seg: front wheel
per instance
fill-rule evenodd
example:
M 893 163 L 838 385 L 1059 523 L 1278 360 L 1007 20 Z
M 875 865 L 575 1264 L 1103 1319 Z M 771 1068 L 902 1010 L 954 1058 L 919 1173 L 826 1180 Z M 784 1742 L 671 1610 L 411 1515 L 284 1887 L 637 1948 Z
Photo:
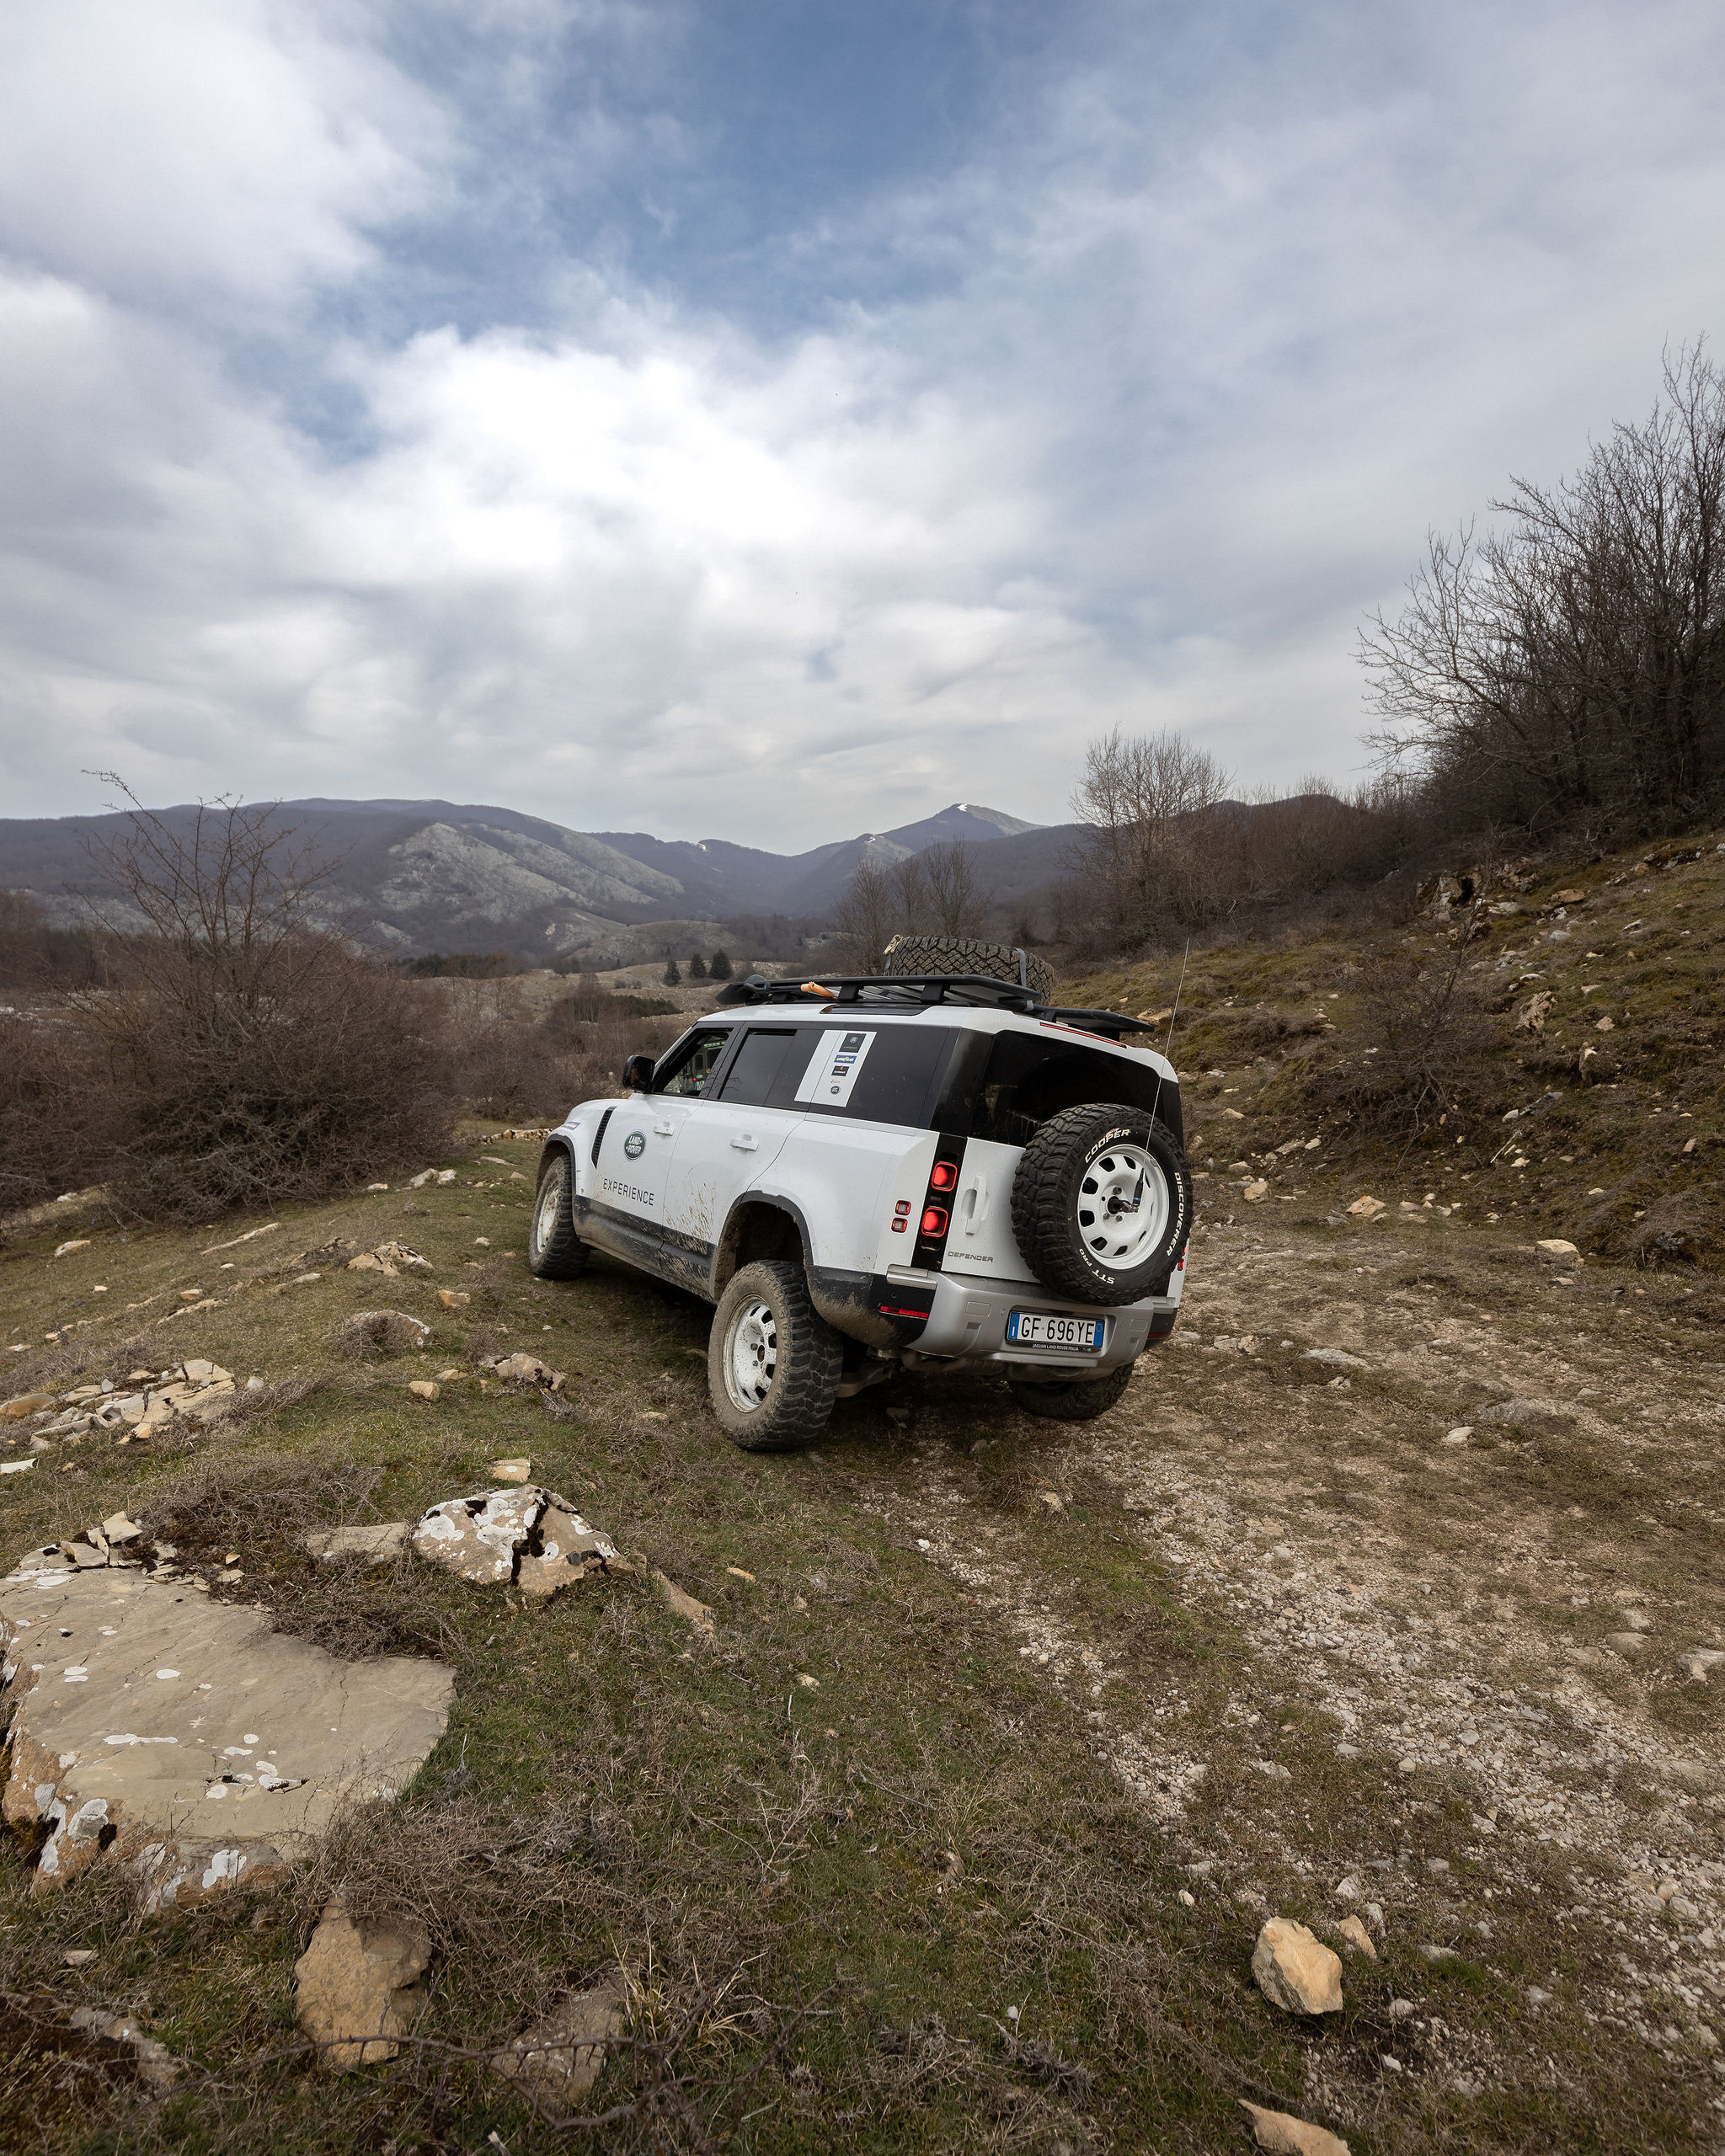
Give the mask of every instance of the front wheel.
M 814 1310 L 801 1267 L 788 1261 L 762 1261 L 741 1267 L 729 1283 L 714 1314 L 708 1353 L 709 1390 L 717 1418 L 734 1443 L 750 1451 L 786 1450 L 813 1440 L 828 1422 L 842 1374 L 842 1340 Z
M 576 1235 L 573 1218 L 573 1166 L 569 1153 L 559 1146 L 542 1165 L 530 1230 L 528 1255 L 530 1269 L 536 1277 L 551 1279 L 573 1279 L 585 1272 L 590 1253 Z
M 1017 1405 L 1031 1416 L 1067 1422 L 1094 1420 L 1119 1401 L 1128 1388 L 1135 1365 L 1130 1363 L 1119 1366 L 1097 1380 L 1039 1383 L 1018 1380 L 1009 1380 L 1009 1389 Z

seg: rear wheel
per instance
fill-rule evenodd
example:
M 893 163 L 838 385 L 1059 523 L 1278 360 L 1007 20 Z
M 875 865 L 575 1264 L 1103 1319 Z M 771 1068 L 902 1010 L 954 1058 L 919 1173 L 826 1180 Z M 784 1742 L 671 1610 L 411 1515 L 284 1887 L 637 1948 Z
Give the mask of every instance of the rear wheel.
M 1069 1422 L 1093 1420 L 1117 1403 L 1127 1390 L 1135 1364 L 1123 1364 L 1095 1380 L 1043 1384 L 1015 1379 L 1008 1381 L 1011 1392 L 1017 1405 L 1031 1416 Z
M 575 1234 L 573 1214 L 573 1166 L 569 1153 L 559 1145 L 542 1165 L 529 1234 L 529 1267 L 536 1278 L 571 1280 L 585 1272 L 590 1253 Z
M 801 1266 L 788 1260 L 761 1261 L 740 1268 L 726 1289 L 714 1315 L 708 1353 L 709 1390 L 717 1418 L 735 1444 L 750 1451 L 792 1449 L 816 1438 L 830 1417 L 842 1374 L 843 1339 L 814 1310 Z

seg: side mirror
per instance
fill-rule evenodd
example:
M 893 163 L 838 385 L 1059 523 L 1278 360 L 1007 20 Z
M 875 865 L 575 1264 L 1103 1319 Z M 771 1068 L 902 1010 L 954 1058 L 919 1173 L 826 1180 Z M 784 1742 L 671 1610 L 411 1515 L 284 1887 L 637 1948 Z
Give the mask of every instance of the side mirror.
M 632 1092 L 650 1092 L 653 1088 L 654 1059 L 644 1053 L 638 1053 L 629 1056 L 624 1066 L 623 1079 L 627 1090 Z

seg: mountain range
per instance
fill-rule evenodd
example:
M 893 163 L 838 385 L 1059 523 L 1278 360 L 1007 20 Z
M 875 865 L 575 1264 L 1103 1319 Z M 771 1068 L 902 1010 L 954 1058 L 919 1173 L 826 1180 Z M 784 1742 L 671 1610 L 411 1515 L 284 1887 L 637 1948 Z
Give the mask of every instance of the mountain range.
M 979 880 L 1001 902 L 1032 891 L 1061 872 L 1076 827 L 1036 825 L 973 803 L 957 803 L 921 821 L 785 856 L 720 840 L 670 842 L 642 832 L 579 832 L 502 807 L 389 799 L 357 802 L 312 798 L 276 804 L 280 821 L 338 864 L 326 887 L 332 908 L 370 939 L 403 955 L 499 950 L 542 963 L 578 957 L 595 966 L 630 963 L 666 948 L 716 941 L 726 921 L 780 915 L 813 921 L 830 914 L 858 863 L 868 858 L 889 864 L 953 840 L 985 849 Z M 100 857 L 126 830 L 122 814 L 0 821 L 0 886 L 33 896 L 58 925 L 70 925 L 93 908 L 115 927 L 135 926 Z M 185 830 L 197 811 L 186 805 L 158 812 L 171 829 Z

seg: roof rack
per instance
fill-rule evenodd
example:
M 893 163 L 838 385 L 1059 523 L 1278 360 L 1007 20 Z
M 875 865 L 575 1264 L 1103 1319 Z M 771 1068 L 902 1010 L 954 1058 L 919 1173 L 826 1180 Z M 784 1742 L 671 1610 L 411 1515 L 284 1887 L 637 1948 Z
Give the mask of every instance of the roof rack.
M 1054 1006 L 1039 1003 L 1028 990 L 1017 984 L 984 976 L 921 976 L 905 974 L 828 977 L 823 979 L 770 979 L 758 974 L 729 985 L 717 999 L 721 1005 L 804 1005 L 818 999 L 829 1007 L 861 1003 L 913 1005 L 922 1008 L 943 1003 L 1000 1008 L 1095 1033 L 1118 1040 L 1127 1033 L 1154 1033 L 1156 1027 L 1140 1020 L 1108 1011 Z

